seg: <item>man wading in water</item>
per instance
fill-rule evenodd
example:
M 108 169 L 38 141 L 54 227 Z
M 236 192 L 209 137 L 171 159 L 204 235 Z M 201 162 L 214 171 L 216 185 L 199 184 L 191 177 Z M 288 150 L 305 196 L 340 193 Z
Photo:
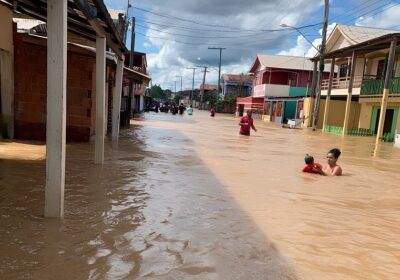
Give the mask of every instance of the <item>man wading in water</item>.
M 238 132 L 242 135 L 250 136 L 250 128 L 251 128 L 256 132 L 257 130 L 254 125 L 253 122 L 252 115 L 252 111 L 250 110 L 247 111 L 247 116 L 241 117 L 240 120 L 239 124 L 240 128 L 240 132 Z

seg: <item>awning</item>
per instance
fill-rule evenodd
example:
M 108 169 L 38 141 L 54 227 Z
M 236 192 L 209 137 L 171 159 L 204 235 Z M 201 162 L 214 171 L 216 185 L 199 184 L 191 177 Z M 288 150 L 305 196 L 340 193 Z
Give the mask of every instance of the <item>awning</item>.
M 94 41 L 96 40 L 96 35 L 98 34 L 106 37 L 107 45 L 120 57 L 128 51 L 125 46 L 113 22 L 103 1 L 101 0 L 68 0 L 68 5 L 67 26 L 69 31 L 89 40 Z M 0 0 L 0 3 L 8 4 L 10 8 L 36 19 L 47 22 L 47 1 L 43 0 L 20 0 L 16 1 L 10 0 Z
M 144 84 L 148 85 L 151 79 L 151 77 L 145 74 L 134 70 L 127 67 L 124 67 L 124 76 L 127 76 L 125 77 L 130 78 L 143 83 Z

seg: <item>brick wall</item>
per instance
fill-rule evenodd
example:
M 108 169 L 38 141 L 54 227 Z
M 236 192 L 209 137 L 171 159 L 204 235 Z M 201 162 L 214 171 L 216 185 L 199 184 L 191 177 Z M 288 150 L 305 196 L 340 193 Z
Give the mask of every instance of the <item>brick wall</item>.
M 44 41 L 39 44 L 28 42 L 24 42 L 23 38 L 28 36 L 14 33 L 15 58 L 15 139 L 21 139 L 45 141 L 46 135 L 47 65 L 46 40 L 40 39 Z M 94 132 L 94 119 L 95 113 L 93 109 L 95 93 L 94 83 L 93 82 L 95 75 L 93 71 L 93 67 L 95 60 L 93 56 L 68 51 L 67 80 L 67 141 L 89 141 Z

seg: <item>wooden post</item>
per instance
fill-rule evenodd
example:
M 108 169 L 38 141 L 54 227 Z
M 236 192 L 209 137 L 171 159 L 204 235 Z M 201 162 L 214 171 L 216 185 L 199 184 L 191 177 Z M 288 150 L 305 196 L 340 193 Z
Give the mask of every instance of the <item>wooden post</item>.
M 385 120 L 387 106 L 387 102 L 389 95 L 390 91 L 390 87 L 393 73 L 393 68 L 395 57 L 396 46 L 397 42 L 397 38 L 395 36 L 391 42 L 389 54 L 389 59 L 387 65 L 385 76 L 384 87 L 381 104 L 381 108 L 380 113 L 378 129 L 376 139 L 377 143 L 382 137 Z
M 96 38 L 96 120 L 95 143 L 95 164 L 104 164 L 104 151 L 105 129 L 105 98 L 106 71 L 106 38 L 98 36 Z
M 348 133 L 349 123 L 350 113 L 351 109 L 352 95 L 353 85 L 355 73 L 356 61 L 356 56 L 355 51 L 353 51 L 352 56 L 350 77 L 348 87 L 348 93 L 347 97 L 345 115 L 343 129 L 342 135 L 344 136 Z
M 325 105 L 324 117 L 323 122 L 323 132 L 325 129 L 325 125 L 326 127 L 329 113 L 330 100 L 334 73 L 335 65 L 335 57 L 333 57 L 331 62 L 331 66 L 329 80 L 328 84 L 327 95 Z
M 113 98 L 112 119 L 112 139 L 117 141 L 119 136 L 120 120 L 121 98 L 122 94 L 123 70 L 124 62 L 124 61 L 120 59 L 118 59 L 116 73 L 116 81 L 115 90 Z
M 44 213 L 45 217 L 63 217 L 64 213 L 64 195 L 65 173 L 65 152 L 66 130 L 66 93 L 67 61 L 67 1 L 58 0 L 47 1 L 47 26 L 48 30 L 47 51 L 47 113 L 46 136 L 46 175 L 45 198 L 45 206 Z

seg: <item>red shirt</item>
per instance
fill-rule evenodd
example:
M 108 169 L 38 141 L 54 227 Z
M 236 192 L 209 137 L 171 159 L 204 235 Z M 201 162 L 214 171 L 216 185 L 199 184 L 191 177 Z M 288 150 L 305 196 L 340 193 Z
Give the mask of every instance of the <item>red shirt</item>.
M 315 163 L 313 164 L 307 165 L 303 168 L 302 172 L 311 173 L 319 174 L 317 172 L 313 171 L 313 168 L 322 169 L 322 168 L 321 164 L 317 163 Z
M 215 110 L 213 109 L 210 110 L 210 114 L 213 118 L 215 115 Z
M 246 116 L 242 117 L 241 116 L 240 123 L 247 123 L 247 125 L 241 125 L 240 128 L 240 132 L 241 134 L 250 135 L 250 128 L 252 127 L 253 123 L 253 119 Z

